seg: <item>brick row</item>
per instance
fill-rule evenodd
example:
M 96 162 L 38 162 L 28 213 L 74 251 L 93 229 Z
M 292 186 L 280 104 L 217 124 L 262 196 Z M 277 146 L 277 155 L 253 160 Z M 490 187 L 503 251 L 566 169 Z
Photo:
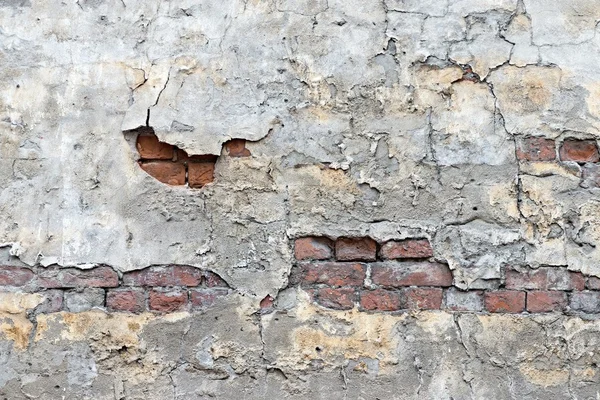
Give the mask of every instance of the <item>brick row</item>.
M 573 161 L 581 164 L 588 163 L 595 163 L 600 161 L 600 156 L 596 140 L 572 138 L 567 138 L 558 145 L 558 158 L 562 161 Z M 553 161 L 557 159 L 557 144 L 555 140 L 541 137 L 524 137 L 517 144 L 517 159 L 527 161 Z
M 294 248 L 295 259 L 299 261 L 314 260 L 361 261 L 371 262 L 378 260 L 417 259 L 423 259 L 433 257 L 433 250 L 429 241 L 421 238 L 417 239 L 395 240 L 389 241 L 382 243 L 378 251 L 378 243 L 370 237 L 356 237 L 352 238 L 342 237 L 334 241 L 326 237 L 311 237 L 296 238 Z

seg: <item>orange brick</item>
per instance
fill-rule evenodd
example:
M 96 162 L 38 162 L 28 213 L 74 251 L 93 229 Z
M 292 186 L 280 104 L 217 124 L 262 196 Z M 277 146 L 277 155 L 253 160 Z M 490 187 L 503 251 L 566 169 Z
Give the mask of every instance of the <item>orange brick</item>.
M 156 135 L 152 134 L 153 135 L 139 135 L 137 139 L 137 143 L 136 145 L 141 158 L 143 159 L 166 160 L 171 160 L 174 154 L 174 150 L 173 146 L 167 143 L 160 142 Z
M 214 173 L 215 163 L 188 163 L 188 182 L 190 187 L 195 188 L 199 188 L 204 186 L 209 183 L 213 182 L 214 178 Z
M 245 146 L 247 140 L 241 139 L 234 139 L 225 143 L 225 147 L 229 156 L 234 157 L 245 157 L 252 156 L 250 152 Z
M 146 162 L 140 163 L 141 168 L 153 177 L 161 182 L 171 185 L 185 185 L 185 166 L 182 164 L 165 161 L 152 161 L 150 162 Z

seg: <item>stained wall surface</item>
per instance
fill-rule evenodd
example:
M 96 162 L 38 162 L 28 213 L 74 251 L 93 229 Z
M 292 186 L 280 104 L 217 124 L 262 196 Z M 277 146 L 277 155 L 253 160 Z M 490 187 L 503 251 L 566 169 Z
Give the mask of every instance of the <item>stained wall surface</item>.
M 221 0 L 64 0 L 0 0 L 0 399 L 477 399 L 550 398 L 597 399 L 600 395 L 600 219 L 600 7 L 596 0 Z

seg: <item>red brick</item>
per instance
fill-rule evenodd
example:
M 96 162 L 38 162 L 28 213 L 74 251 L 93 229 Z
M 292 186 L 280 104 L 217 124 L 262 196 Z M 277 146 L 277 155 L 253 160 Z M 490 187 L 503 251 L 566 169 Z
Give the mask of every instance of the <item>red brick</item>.
M 0 286 L 14 286 L 19 287 L 24 285 L 31 281 L 35 274 L 29 269 L 20 267 L 4 266 L 0 266 Z
M 529 137 L 521 140 L 518 145 L 516 154 L 519 160 L 534 161 L 551 161 L 556 159 L 556 153 L 555 144 L 554 140 L 540 137 Z
M 151 176 L 163 183 L 171 185 L 185 185 L 185 180 L 186 174 L 185 169 L 185 165 L 167 161 L 152 161 L 148 162 L 140 162 L 140 167 Z
M 389 241 L 382 245 L 380 252 L 381 258 L 386 259 L 424 258 L 427 258 L 433 256 L 433 251 L 428 239 L 408 239 L 410 240 L 394 241 Z
M 300 265 L 301 272 L 300 283 L 309 284 L 323 284 L 334 287 L 337 286 L 362 286 L 366 275 L 366 266 L 358 263 L 321 262 L 317 263 L 311 263 Z
M 519 290 L 523 289 L 534 290 L 584 290 L 585 286 L 585 279 L 581 273 L 569 271 L 565 268 L 557 267 L 541 267 L 537 269 L 524 272 L 520 272 L 513 270 L 507 270 L 505 276 L 505 287 L 508 289 L 514 289 Z
M 74 268 L 49 268 L 44 270 L 40 270 L 35 281 L 36 285 L 43 288 L 65 288 L 88 287 L 117 287 L 119 284 L 118 274 L 111 268 L 106 266 L 103 266 L 85 270 Z
M 594 277 L 588 277 L 588 279 L 586 285 L 588 289 L 593 290 L 600 290 L 600 278 Z
M 534 313 L 557 311 L 563 311 L 567 304 L 567 294 L 560 291 L 531 291 L 527 293 L 527 311 Z
M 252 156 L 250 152 L 245 146 L 247 141 L 243 139 L 234 139 L 225 143 L 224 146 L 227 151 L 227 154 L 231 157 L 245 157 Z
M 486 292 L 484 295 L 485 308 L 490 312 L 497 313 L 521 313 L 525 308 L 525 292 L 517 291 L 511 291 L 507 290 L 503 291 Z
M 204 278 L 204 282 L 207 287 L 228 287 L 228 284 L 218 275 L 214 273 L 209 271 L 205 271 L 203 274 Z
M 429 262 L 411 262 L 391 263 L 378 263 L 372 265 L 372 274 L 371 279 L 374 284 L 386 287 L 421 286 L 432 286 L 447 287 L 452 285 L 453 277 L 451 272 L 447 265 Z
M 141 158 L 143 159 L 166 160 L 172 160 L 174 153 L 174 147 L 168 143 L 160 142 L 157 136 L 153 134 L 150 135 L 146 134 L 142 134 L 138 136 L 136 146 Z
M 151 287 L 160 286 L 184 286 L 191 287 L 200 285 L 204 276 L 204 272 L 199 269 L 194 267 L 177 265 L 178 266 L 161 266 L 151 267 L 141 270 L 128 272 L 123 275 L 123 284 L 129 286 L 147 286 Z
M 214 181 L 214 174 L 215 164 L 210 162 L 206 163 L 188 163 L 188 182 L 190 187 L 195 188 L 200 188 Z
M 145 294 L 142 290 L 130 289 L 115 289 L 107 291 L 106 302 L 106 306 L 109 311 L 119 311 L 135 313 L 141 312 L 145 310 Z
M 441 308 L 443 297 L 443 290 L 439 288 L 409 288 L 405 291 L 408 307 L 412 309 L 423 310 L 436 310 Z
M 344 261 L 376 261 L 376 256 L 377 246 L 375 241 L 369 238 L 339 238 L 335 244 L 335 252 L 337 260 Z
M 322 237 L 303 237 L 295 240 L 294 252 L 296 260 L 323 260 L 331 258 L 333 254 L 332 249 L 332 242 L 328 238 Z
M 342 288 L 338 289 L 324 288 L 314 289 L 309 291 L 312 297 L 314 302 L 324 307 L 333 309 L 344 310 L 352 309 L 357 298 L 355 290 L 351 288 Z
M 574 161 L 579 163 L 594 162 L 600 161 L 597 145 L 595 140 L 585 140 L 567 139 L 561 145 L 559 154 L 562 161 Z
M 198 288 L 190 290 L 190 301 L 193 309 L 197 309 L 209 307 L 213 305 L 217 298 L 225 296 L 229 293 L 228 290 L 223 288 L 205 289 Z
M 362 291 L 360 295 L 360 305 L 362 309 L 370 311 L 394 311 L 406 308 L 406 302 L 404 294 L 400 292 L 381 289 L 374 289 L 376 290 Z
M 185 310 L 188 302 L 188 295 L 186 291 L 175 290 L 169 291 L 160 291 L 155 289 L 149 292 L 149 306 L 150 310 L 162 312 L 172 312 Z
M 274 303 L 274 299 L 272 296 L 268 295 L 260 301 L 260 308 L 263 310 L 267 310 L 272 308 Z

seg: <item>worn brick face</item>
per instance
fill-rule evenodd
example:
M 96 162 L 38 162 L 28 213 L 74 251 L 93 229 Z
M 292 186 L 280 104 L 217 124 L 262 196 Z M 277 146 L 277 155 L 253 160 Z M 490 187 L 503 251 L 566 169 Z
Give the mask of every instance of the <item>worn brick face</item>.
M 119 284 L 119 279 L 117 274 L 111 267 L 102 266 L 91 269 L 84 270 L 75 268 L 50 268 L 40 271 L 35 281 L 36 285 L 43 288 L 64 288 L 87 287 L 100 287 L 104 288 L 117 287 Z
M 433 256 L 433 251 L 428 239 L 408 239 L 410 240 L 394 241 L 390 241 L 383 244 L 381 248 L 380 253 L 382 259 L 394 259 L 417 258 L 427 258 Z
M 372 274 L 371 279 L 374 284 L 386 287 L 421 286 L 430 286 L 447 287 L 452 285 L 453 278 L 450 270 L 447 265 L 430 262 L 402 262 L 396 263 L 388 262 L 386 263 L 378 263 L 372 264 Z
M 405 291 L 408 307 L 413 309 L 422 310 L 433 310 L 440 309 L 443 301 L 443 290 L 439 288 L 407 288 Z
M 138 289 L 116 289 L 107 291 L 106 300 L 106 306 L 109 311 L 113 311 L 137 313 L 141 312 L 145 310 L 145 291 Z
M 372 238 L 339 238 L 335 244 L 335 251 L 336 259 L 342 261 L 376 261 L 377 244 Z
M 500 291 L 486 292 L 484 296 L 485 307 L 489 312 L 496 313 L 519 313 L 525 310 L 525 301 L 526 297 L 525 292 L 505 290 L 506 291 Z
M 188 266 L 173 266 L 169 267 L 157 266 L 135 271 L 128 272 L 123 275 L 123 284 L 130 286 L 147 286 L 152 287 L 161 286 L 165 287 L 170 286 L 184 286 L 191 287 L 200 285 L 204 276 L 204 272 L 194 267 Z
M 154 289 L 149 292 L 149 298 L 148 302 L 150 310 L 162 312 L 172 312 L 185 310 L 188 302 L 188 295 L 186 291 L 178 290 L 160 290 Z
M 483 304 L 483 292 L 479 290 L 462 291 L 457 289 L 448 289 L 445 298 L 445 307 L 450 310 L 455 311 L 482 311 L 484 307 Z
M 200 309 L 212 306 L 219 297 L 227 296 L 229 290 L 222 288 L 199 288 L 195 289 L 190 289 L 190 302 L 193 309 Z
M 140 164 L 141 168 L 151 176 L 163 183 L 171 185 L 185 185 L 186 177 L 185 165 L 178 163 L 166 161 L 152 161 L 148 162 L 141 162 Z
M 529 138 L 524 138 L 518 142 L 517 149 L 517 157 L 519 160 L 534 161 L 553 161 L 556 157 L 555 140 L 539 137 L 527 137 Z
M 567 305 L 567 294 L 559 291 L 531 291 L 527 293 L 527 311 L 534 313 L 550 312 L 555 311 L 563 311 Z
M 579 163 L 594 162 L 600 161 L 597 145 L 595 140 L 585 140 L 567 139 L 562 144 L 560 148 L 560 157 L 562 161 L 574 161 Z
M 231 157 L 247 157 L 252 156 L 250 152 L 246 147 L 246 140 L 242 139 L 234 139 L 225 143 L 224 146 L 228 155 Z
M 143 159 L 164 160 L 171 160 L 174 155 L 174 147 L 168 143 L 160 142 L 157 136 L 153 134 L 140 134 L 137 138 L 136 146 L 141 158 Z
M 585 287 L 585 279 L 581 273 L 569 271 L 565 268 L 553 267 L 542 267 L 535 270 L 521 272 L 514 270 L 507 270 L 505 274 L 505 288 L 520 290 L 524 289 L 541 290 L 583 290 Z
M 320 237 L 307 237 L 303 238 L 295 239 L 294 253 L 297 260 L 323 260 L 332 258 L 333 254 L 332 247 L 332 242 L 328 238 Z
M 374 290 L 366 290 L 361 292 L 360 297 L 360 305 L 361 309 L 369 311 L 394 311 L 406 308 L 406 300 L 404 295 L 400 292 L 381 289 L 376 289 Z
M 327 308 L 343 310 L 352 309 L 357 298 L 355 289 L 351 288 L 340 288 L 336 289 L 328 288 L 321 288 L 309 290 L 309 293 L 317 304 Z
M 30 269 L 18 267 L 4 266 L 0 266 L 0 286 L 13 286 L 17 287 L 22 286 L 26 284 L 33 279 L 34 273 Z
M 366 266 L 362 264 L 358 263 L 324 262 L 314 262 L 299 265 L 300 271 L 300 282 L 305 285 L 318 284 L 324 284 L 332 287 L 341 286 L 362 286 L 366 275 Z

